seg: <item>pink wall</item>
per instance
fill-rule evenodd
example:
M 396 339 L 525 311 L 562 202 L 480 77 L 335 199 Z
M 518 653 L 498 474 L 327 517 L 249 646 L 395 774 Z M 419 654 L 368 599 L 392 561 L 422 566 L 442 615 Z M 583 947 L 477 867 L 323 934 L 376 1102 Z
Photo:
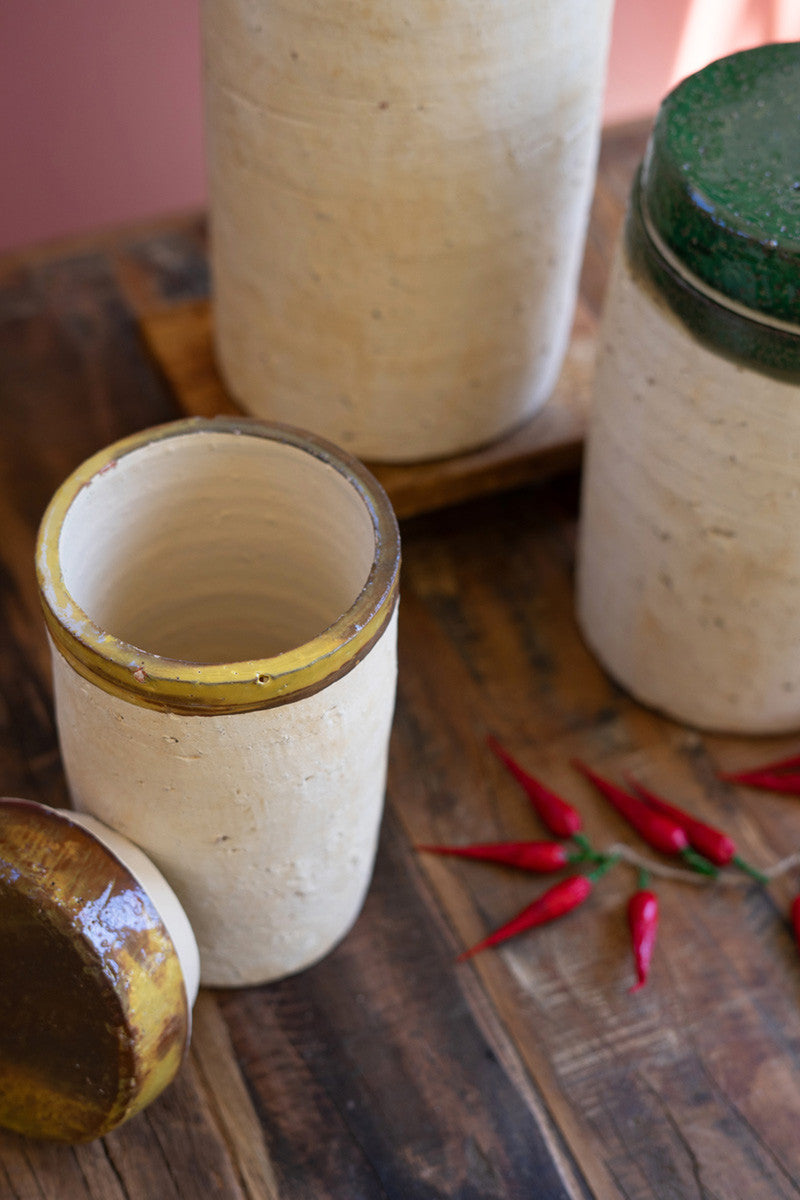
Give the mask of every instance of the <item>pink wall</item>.
M 678 81 L 716 58 L 743 48 L 772 41 L 800 40 L 800 3 L 796 0 L 616 0 L 616 5 L 609 65 L 605 116 L 607 122 L 618 122 L 653 112 L 663 96 Z
M 0 0 L 0 249 L 200 205 L 204 197 L 197 0 Z M 714 58 L 738 48 L 772 40 L 800 40 L 800 4 L 795 0 L 617 0 L 605 115 L 609 123 L 651 113 L 673 82 Z
M 0 249 L 199 204 L 204 195 L 200 101 L 198 0 L 0 0 Z

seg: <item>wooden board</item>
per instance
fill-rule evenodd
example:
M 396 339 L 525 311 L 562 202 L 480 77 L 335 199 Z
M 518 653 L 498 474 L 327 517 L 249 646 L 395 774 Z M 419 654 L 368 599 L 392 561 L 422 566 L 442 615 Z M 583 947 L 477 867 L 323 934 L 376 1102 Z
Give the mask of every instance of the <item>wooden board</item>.
M 531 483 L 578 464 L 591 391 L 597 319 L 582 301 L 579 305 L 561 376 L 551 399 L 537 415 L 511 435 L 480 450 L 455 457 L 411 465 L 368 464 L 387 491 L 399 517 L 405 517 L 492 492 Z M 177 402 L 187 415 L 208 417 L 224 413 L 242 412 L 225 389 L 214 362 L 210 304 L 204 298 L 142 314 L 139 323 L 144 340 L 174 391 Z

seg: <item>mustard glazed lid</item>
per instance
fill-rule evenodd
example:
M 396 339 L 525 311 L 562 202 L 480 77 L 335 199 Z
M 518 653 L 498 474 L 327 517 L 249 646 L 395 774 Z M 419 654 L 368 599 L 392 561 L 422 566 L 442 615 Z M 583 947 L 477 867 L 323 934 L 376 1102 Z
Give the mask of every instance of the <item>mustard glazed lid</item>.
M 177 948 L 159 912 L 130 868 L 76 815 L 22 799 L 4 798 L 0 800 L 0 1125 L 30 1137 L 77 1143 L 101 1136 L 144 1107 L 174 1078 L 191 1037 L 191 1004 Z
M 777 43 L 743 51 L 717 61 L 680 83 L 663 102 L 654 126 L 642 170 L 640 201 L 647 233 L 705 286 L 769 320 L 800 326 L 800 43 Z

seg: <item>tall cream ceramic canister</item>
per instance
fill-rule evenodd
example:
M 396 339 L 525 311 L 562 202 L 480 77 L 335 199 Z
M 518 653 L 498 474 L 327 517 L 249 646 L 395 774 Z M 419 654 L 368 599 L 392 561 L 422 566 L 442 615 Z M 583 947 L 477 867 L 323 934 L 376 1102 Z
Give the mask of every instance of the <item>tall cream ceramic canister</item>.
M 530 418 L 550 397 L 569 338 L 595 169 L 612 0 L 372 0 L 203 0 L 207 156 L 210 192 L 213 321 L 217 360 L 230 392 L 248 412 L 312 429 L 369 461 L 412 461 L 457 454 L 498 438 Z
M 762 46 L 715 62 L 684 82 L 663 102 L 631 197 L 626 225 L 607 294 L 584 473 L 578 560 L 578 614 L 586 639 L 613 676 L 640 699 L 691 725 L 728 732 L 766 734 L 800 728 L 800 91 L 800 43 Z
M 58 490 L 42 522 L 36 566 L 52 645 L 57 721 L 63 760 L 74 803 L 141 848 L 163 873 L 184 907 L 199 944 L 202 983 L 225 987 L 277 979 L 317 961 L 348 931 L 360 909 L 371 875 L 382 808 L 396 673 L 396 603 L 399 563 L 398 528 L 385 492 L 359 463 L 313 436 L 244 419 L 186 420 L 134 435 L 87 460 Z

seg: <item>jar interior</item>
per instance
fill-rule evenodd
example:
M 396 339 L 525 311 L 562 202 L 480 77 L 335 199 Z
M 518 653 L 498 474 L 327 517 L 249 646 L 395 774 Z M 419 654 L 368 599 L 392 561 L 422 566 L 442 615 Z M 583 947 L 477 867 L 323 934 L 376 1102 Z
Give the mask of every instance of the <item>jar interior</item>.
M 65 517 L 58 542 L 63 582 L 72 599 L 105 633 L 154 655 L 201 664 L 237 662 L 270 657 L 302 645 L 324 631 L 351 607 L 366 584 L 376 553 L 375 530 L 367 504 L 348 478 L 330 464 L 289 443 L 245 434 L 205 431 L 170 437 L 141 446 L 108 466 L 77 493 Z

